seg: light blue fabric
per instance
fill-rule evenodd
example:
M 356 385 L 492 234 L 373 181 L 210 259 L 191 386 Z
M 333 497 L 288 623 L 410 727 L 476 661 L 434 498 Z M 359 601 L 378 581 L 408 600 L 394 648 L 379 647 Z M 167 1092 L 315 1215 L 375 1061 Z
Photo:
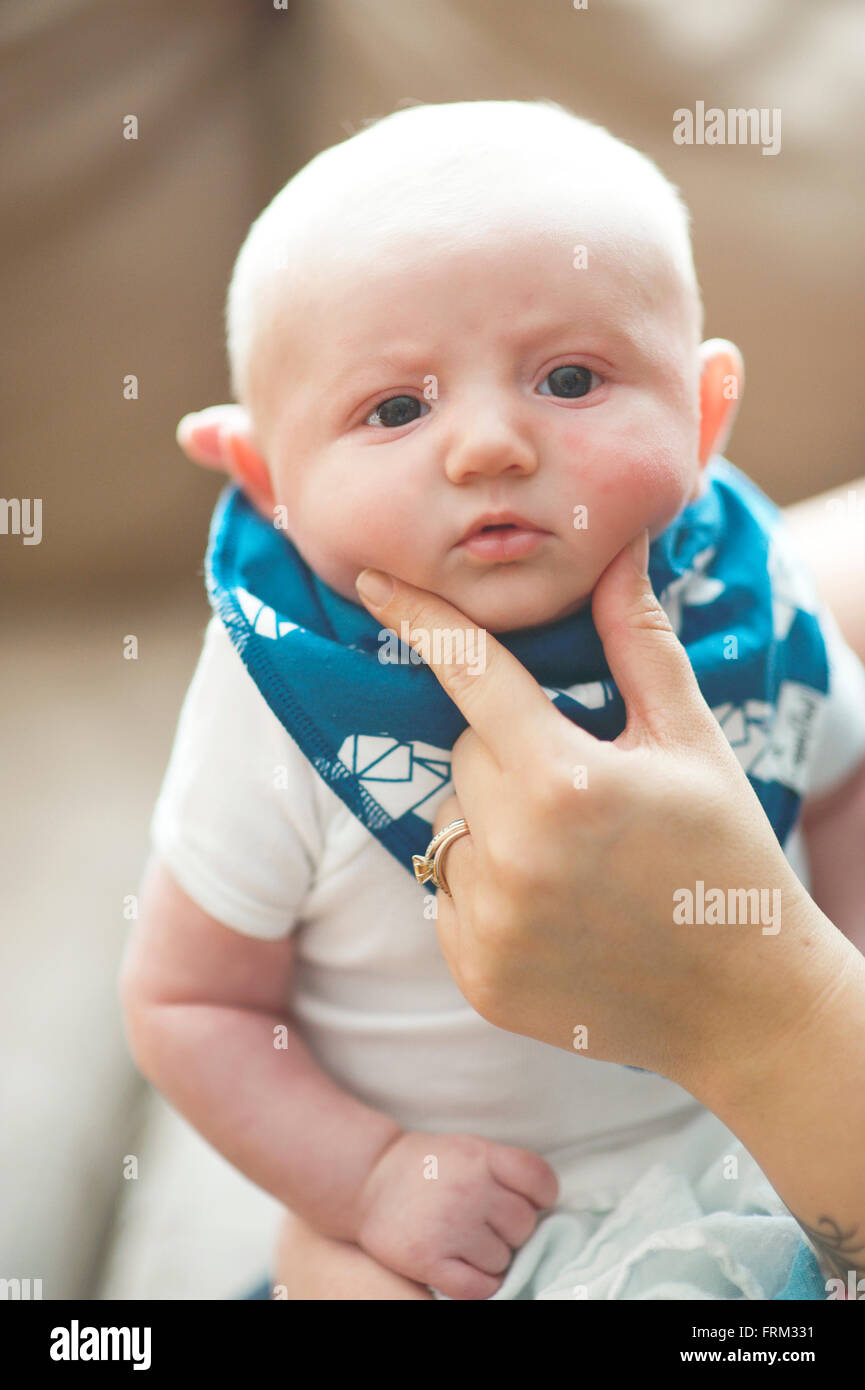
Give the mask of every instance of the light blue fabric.
M 778 1293 L 773 1301 L 816 1300 L 826 1300 L 827 1294 L 825 1277 L 821 1272 L 816 1258 L 812 1250 L 803 1240 L 798 1250 L 791 1270 L 789 1279 L 784 1289 Z
M 825 1282 L 813 1253 L 803 1240 L 796 1254 L 787 1284 L 771 1301 L 814 1301 L 826 1299 Z M 248 1300 L 270 1300 L 272 1293 L 272 1285 L 270 1280 L 265 1280 L 252 1291 L 236 1297 Z
M 222 494 L 214 514 L 205 566 L 209 597 L 263 697 L 324 780 L 411 875 L 413 855 L 424 850 L 432 832 L 430 804 L 450 779 L 450 752 L 466 722 L 417 653 L 391 635 L 359 604 L 340 596 L 310 569 L 286 535 L 255 511 L 236 487 Z M 794 824 L 799 807 L 799 749 L 828 684 L 826 647 L 817 616 L 796 603 L 796 583 L 774 542 L 780 513 L 733 465 L 716 457 L 707 470 L 708 487 L 650 547 L 651 581 L 683 642 L 710 708 L 721 707 L 725 730 L 733 744 L 756 740 L 763 751 L 747 771 L 781 843 Z M 498 638 L 531 672 L 566 716 L 601 739 L 612 740 L 624 729 L 625 712 L 587 606 L 581 612 L 554 623 L 503 634 Z

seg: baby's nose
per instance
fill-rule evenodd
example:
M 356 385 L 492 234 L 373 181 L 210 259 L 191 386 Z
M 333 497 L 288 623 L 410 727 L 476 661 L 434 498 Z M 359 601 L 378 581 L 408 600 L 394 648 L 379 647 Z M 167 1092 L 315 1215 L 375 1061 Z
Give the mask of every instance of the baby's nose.
M 449 451 L 445 466 L 448 479 L 457 484 L 473 475 L 494 476 L 501 474 L 528 475 L 534 473 L 538 466 L 537 454 L 531 442 L 518 432 L 498 422 L 491 425 L 475 421 L 454 443 Z

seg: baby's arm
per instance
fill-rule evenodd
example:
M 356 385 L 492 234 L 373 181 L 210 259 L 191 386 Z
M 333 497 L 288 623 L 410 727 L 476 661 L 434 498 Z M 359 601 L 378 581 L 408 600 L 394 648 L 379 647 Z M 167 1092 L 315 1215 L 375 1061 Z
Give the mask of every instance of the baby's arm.
M 121 994 L 130 1049 L 140 1070 L 215 1148 L 253 1181 L 318 1229 L 337 1238 L 353 1239 L 355 1201 L 379 1156 L 403 1131 L 399 1124 L 343 1091 L 323 1072 L 290 1023 L 285 1009 L 292 975 L 293 938 L 271 941 L 248 937 L 217 922 L 187 897 L 158 858 L 152 859 L 142 884 L 140 917 L 129 940 L 121 975 Z
M 339 1240 L 358 1247 L 338 1279 L 334 1279 L 334 1254 L 322 1249 L 323 1278 L 334 1284 L 361 1283 L 355 1297 L 425 1297 L 416 1287 L 427 1283 L 454 1298 L 488 1298 L 500 1285 L 512 1253 L 532 1234 L 540 1209 L 555 1205 L 558 1179 L 545 1160 L 527 1151 L 471 1136 L 404 1131 L 398 1123 L 338 1088 L 290 1026 L 286 1010 L 292 970 L 292 942 L 251 939 L 210 917 L 184 893 L 160 859 L 151 860 L 142 886 L 140 917 L 130 939 L 122 969 L 121 990 L 130 1049 L 141 1071 L 227 1160 L 300 1217 L 308 1234 L 322 1233 L 340 1259 Z M 395 1289 L 398 1279 L 385 1280 L 373 1262 L 406 1278 L 405 1292 L 373 1292 L 372 1287 Z M 439 1166 L 438 1182 L 425 1181 L 430 1148 Z
M 805 803 L 802 820 L 811 871 L 811 894 L 823 912 L 861 952 L 865 954 L 865 794 L 865 760 L 842 785 L 827 795 Z

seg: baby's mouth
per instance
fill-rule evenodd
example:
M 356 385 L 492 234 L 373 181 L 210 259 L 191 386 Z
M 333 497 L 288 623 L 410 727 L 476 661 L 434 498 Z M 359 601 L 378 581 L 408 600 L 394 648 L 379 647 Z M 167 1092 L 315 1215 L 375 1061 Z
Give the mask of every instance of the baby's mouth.
M 460 542 L 458 548 L 476 559 L 487 562 L 507 562 L 531 553 L 551 534 L 527 523 L 506 522 L 481 526 L 473 531 Z

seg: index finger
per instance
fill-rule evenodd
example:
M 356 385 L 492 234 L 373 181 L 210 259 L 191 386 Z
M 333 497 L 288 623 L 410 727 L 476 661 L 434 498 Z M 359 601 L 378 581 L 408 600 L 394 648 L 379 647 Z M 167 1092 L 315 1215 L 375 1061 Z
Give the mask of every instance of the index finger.
M 562 720 L 590 743 L 596 741 L 565 719 L 526 668 L 485 629 L 476 626 L 452 605 L 431 593 L 367 568 L 356 579 L 357 593 L 369 611 L 416 650 L 434 673 L 446 692 L 501 766 L 520 762 L 534 740 L 559 734 Z M 389 596 L 379 597 L 369 579 L 384 581 L 393 588 Z

